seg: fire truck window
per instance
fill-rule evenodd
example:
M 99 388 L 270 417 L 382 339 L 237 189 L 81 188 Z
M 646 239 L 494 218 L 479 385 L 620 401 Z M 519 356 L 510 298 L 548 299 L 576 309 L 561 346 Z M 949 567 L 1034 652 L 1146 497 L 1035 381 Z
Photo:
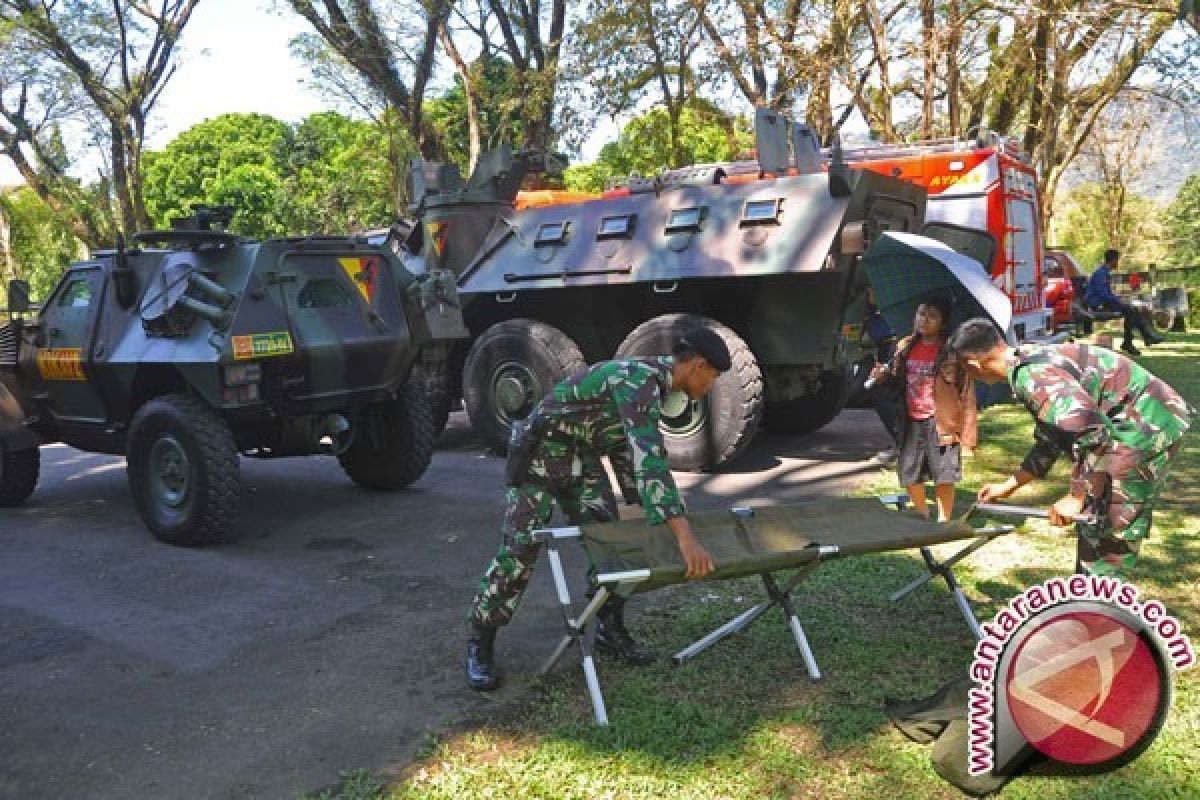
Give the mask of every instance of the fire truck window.
M 1043 264 L 1043 271 L 1046 278 L 1065 278 L 1062 266 L 1054 259 L 1050 258 L 1045 258 Z
M 929 197 L 925 220 L 946 222 L 968 228 L 988 231 L 986 211 L 987 205 L 979 199 L 982 195 L 947 196 Z
M 60 297 L 58 303 L 59 307 L 86 308 L 90 306 L 92 294 L 90 283 L 86 280 L 76 279 L 70 282 Z
M 315 278 L 309 280 L 301 290 L 297 298 L 299 307 L 308 309 L 319 308 L 333 308 L 349 306 L 352 301 L 351 295 L 337 280 L 330 278 Z

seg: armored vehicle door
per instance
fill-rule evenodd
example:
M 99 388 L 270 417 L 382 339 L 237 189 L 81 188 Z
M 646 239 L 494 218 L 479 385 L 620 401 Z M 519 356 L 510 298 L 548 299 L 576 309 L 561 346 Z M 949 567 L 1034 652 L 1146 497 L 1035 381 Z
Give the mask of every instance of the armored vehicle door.
M 307 377 L 304 388 L 292 393 L 293 399 L 319 399 L 357 393 L 369 393 L 392 385 L 401 376 L 404 365 L 398 359 L 408 348 L 409 332 L 402 313 L 402 304 L 382 256 L 300 252 L 287 254 L 283 267 L 291 278 L 282 285 L 297 352 L 306 363 Z
M 106 420 L 105 406 L 96 388 L 96 377 L 92 371 L 97 325 L 101 312 L 106 273 L 97 265 L 81 264 L 69 270 L 63 277 L 54 292 L 44 305 L 41 316 L 42 336 L 36 355 L 37 370 L 47 392 L 50 409 L 56 420 L 69 423 L 96 423 Z

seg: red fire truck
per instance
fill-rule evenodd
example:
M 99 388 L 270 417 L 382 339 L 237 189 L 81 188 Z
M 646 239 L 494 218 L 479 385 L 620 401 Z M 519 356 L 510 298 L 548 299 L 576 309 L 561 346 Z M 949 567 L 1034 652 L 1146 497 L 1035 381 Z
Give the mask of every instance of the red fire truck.
M 994 282 L 1010 296 L 1013 304 L 1015 333 L 1020 340 L 1049 336 L 1053 330 L 1052 313 L 1045 307 L 1042 240 L 1036 174 L 1028 156 L 1023 153 L 1015 140 L 990 133 L 973 140 L 948 139 L 901 145 L 882 145 L 843 149 L 843 156 L 850 165 L 906 179 L 926 188 L 929 196 L 925 219 L 990 231 L 999 243 L 990 270 Z

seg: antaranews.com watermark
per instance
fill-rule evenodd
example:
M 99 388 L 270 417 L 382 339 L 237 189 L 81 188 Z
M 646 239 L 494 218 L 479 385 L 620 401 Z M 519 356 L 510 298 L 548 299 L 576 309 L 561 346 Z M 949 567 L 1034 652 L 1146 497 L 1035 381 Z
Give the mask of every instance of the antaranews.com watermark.
M 1138 588 L 1115 577 L 1076 575 L 1052 579 L 1023 591 L 983 627 L 970 670 L 968 766 L 972 776 L 991 773 L 1028 745 L 1063 763 L 1100 767 L 1128 762 L 1148 746 L 1165 720 L 1171 689 L 1170 669 L 1183 670 L 1195 666 L 1195 652 L 1177 621 L 1158 600 L 1144 601 Z

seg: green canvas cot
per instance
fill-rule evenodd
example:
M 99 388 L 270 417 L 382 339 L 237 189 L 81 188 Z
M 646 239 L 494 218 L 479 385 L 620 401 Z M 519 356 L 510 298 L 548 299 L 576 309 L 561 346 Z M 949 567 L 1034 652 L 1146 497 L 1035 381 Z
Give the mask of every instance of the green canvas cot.
M 802 504 L 737 509 L 688 515 L 693 533 L 715 561 L 716 570 L 705 579 L 720 580 L 792 569 L 822 558 L 821 547 L 826 548 L 824 556 L 846 556 L 918 548 L 975 537 L 975 530 L 964 519 L 936 525 L 914 514 L 891 511 L 875 498 L 830 498 Z M 672 533 L 666 526 L 649 527 L 641 519 L 580 526 L 582 542 L 598 574 L 613 574 L 648 569 L 652 575 L 632 587 L 635 592 L 649 591 L 685 582 L 686 568 Z
M 980 636 L 978 623 L 951 567 L 995 538 L 1014 529 L 1012 525 L 973 527 L 965 517 L 946 523 L 932 523 L 916 515 L 899 511 L 908 499 L 903 494 L 877 498 L 831 498 L 785 505 L 688 514 L 693 533 L 713 558 L 716 568 L 705 581 L 758 575 L 768 598 L 672 656 L 680 664 L 725 638 L 749 626 L 771 608 L 780 606 L 811 678 L 820 680 L 821 674 L 790 596 L 793 589 L 826 559 L 918 548 L 927 568 L 926 574 L 891 595 L 895 602 L 936 577 L 944 579 L 974 635 Z M 651 591 L 686 582 L 685 566 L 672 533 L 666 526 L 648 526 L 641 519 L 535 531 L 534 539 L 545 543 L 566 632 L 541 671 L 549 672 L 572 644 L 580 647 L 584 674 L 598 724 L 607 725 L 607 714 L 592 653 L 595 614 L 609 595 Z M 582 545 L 593 567 L 598 590 L 577 616 L 557 545 L 570 538 Z M 963 540 L 969 543 L 947 559 L 937 561 L 929 547 Z M 792 572 L 781 585 L 776 575 Z

